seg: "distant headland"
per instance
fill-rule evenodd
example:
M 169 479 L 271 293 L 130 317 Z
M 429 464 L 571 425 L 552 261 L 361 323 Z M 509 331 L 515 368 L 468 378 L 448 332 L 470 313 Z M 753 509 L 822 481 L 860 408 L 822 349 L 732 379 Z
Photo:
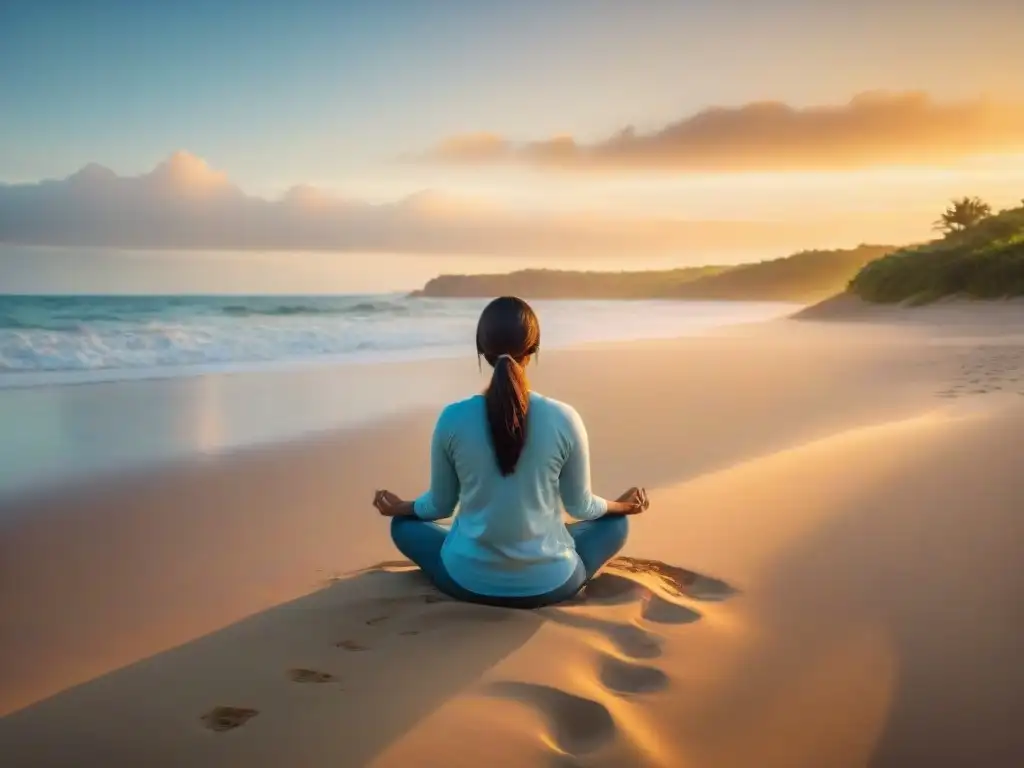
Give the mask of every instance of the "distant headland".
M 934 225 L 943 235 L 927 243 L 905 246 L 863 244 L 849 249 L 803 251 L 782 258 L 732 266 L 714 265 L 655 271 L 610 272 L 531 269 L 502 274 L 442 275 L 432 279 L 412 296 L 447 298 L 485 297 L 512 294 L 532 299 L 661 299 L 777 301 L 812 304 L 846 292 L 872 303 L 926 304 L 947 297 L 998 299 L 1024 295 L 1024 205 L 995 213 L 979 198 L 966 197 L 952 201 Z
M 530 299 L 670 299 L 816 302 L 842 291 L 863 266 L 897 249 L 890 245 L 862 245 L 853 249 L 804 251 L 783 258 L 734 266 L 715 265 L 655 271 L 610 272 L 533 269 L 502 274 L 442 275 L 431 280 L 413 296 L 444 298 L 469 298 L 511 294 Z

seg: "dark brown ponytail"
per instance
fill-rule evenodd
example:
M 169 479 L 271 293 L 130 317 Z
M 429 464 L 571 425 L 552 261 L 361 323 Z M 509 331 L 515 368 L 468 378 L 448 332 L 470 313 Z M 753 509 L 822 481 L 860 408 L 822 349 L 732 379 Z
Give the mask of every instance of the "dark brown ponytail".
M 524 368 L 529 358 L 539 350 L 540 332 L 536 315 L 526 302 L 514 297 L 502 297 L 491 302 L 481 315 L 477 331 L 477 351 L 494 369 L 490 384 L 485 393 L 486 411 L 495 458 L 503 477 L 513 474 L 526 442 L 529 404 L 529 387 Z
M 525 443 L 527 414 L 529 402 L 528 384 L 523 368 L 508 355 L 502 355 L 496 361 L 491 381 L 485 395 L 487 413 L 495 456 L 501 473 L 506 476 L 513 473 Z

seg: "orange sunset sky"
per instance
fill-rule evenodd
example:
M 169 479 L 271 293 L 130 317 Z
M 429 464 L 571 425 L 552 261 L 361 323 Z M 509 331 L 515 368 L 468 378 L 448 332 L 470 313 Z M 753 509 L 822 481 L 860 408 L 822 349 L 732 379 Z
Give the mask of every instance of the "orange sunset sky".
M 1024 199 L 1024 48 L 1019 42 L 1024 6 L 1010 0 L 832 3 L 767 0 L 763 2 L 542 2 L 216 3 L 196 0 L 164 5 L 100 0 L 89 4 L 44 0 L 5 7 L 0 25 L 0 99 L 8 106 L 0 137 L 0 290 L 179 291 L 356 291 L 410 288 L 441 271 L 497 271 L 527 266 L 615 269 L 739 261 L 781 255 L 802 248 L 926 239 L 938 210 L 954 195 L 980 195 L 999 209 Z

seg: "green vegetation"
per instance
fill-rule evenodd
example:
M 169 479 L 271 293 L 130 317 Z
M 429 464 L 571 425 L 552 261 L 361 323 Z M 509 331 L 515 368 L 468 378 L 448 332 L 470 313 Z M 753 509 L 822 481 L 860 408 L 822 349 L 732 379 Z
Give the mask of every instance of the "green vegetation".
M 526 270 L 505 274 L 477 275 L 445 275 L 432 279 L 415 295 L 433 297 L 486 297 L 511 294 L 533 299 L 614 299 L 667 298 L 813 302 L 842 291 L 851 279 L 865 264 L 892 251 L 894 246 L 863 245 L 853 249 L 826 251 L 808 251 L 773 260 L 736 266 L 709 266 L 660 271 L 614 272 L 582 272 L 547 270 Z
M 787 257 L 740 266 L 681 285 L 672 292 L 672 297 L 695 299 L 718 299 L 764 301 L 787 301 L 809 303 L 821 300 L 841 292 L 852 277 L 866 265 L 893 251 L 894 246 L 874 245 L 862 245 L 854 249 L 805 251 Z
M 968 230 L 992 215 L 992 208 L 978 197 L 965 197 L 957 200 L 953 200 L 937 221 L 933 224 L 933 228 L 943 232 L 947 235 Z
M 992 215 L 988 206 L 976 198 L 966 198 L 953 202 L 939 223 L 949 219 L 945 237 L 921 246 L 905 248 L 866 265 L 851 281 L 849 290 L 867 301 L 882 303 L 908 302 L 915 305 L 955 296 L 983 299 L 995 299 L 1024 295 L 1024 206 L 1008 210 Z

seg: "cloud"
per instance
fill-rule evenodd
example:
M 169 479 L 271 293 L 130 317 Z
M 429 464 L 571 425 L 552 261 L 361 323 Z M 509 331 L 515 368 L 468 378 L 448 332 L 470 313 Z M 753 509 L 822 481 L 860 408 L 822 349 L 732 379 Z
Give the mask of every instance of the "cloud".
M 0 186 L 0 244 L 136 249 L 391 252 L 526 256 L 588 257 L 699 253 L 711 250 L 786 249 L 834 244 L 838 234 L 829 222 L 790 224 L 769 222 L 693 221 L 664 218 L 622 218 L 583 214 L 537 214 L 511 211 L 427 190 L 383 206 L 340 197 L 308 185 L 295 186 L 276 201 L 248 195 L 196 156 L 178 151 L 147 174 L 125 178 L 102 166 L 91 164 L 66 179 Z
M 859 94 L 846 104 L 799 108 L 775 101 L 756 102 L 737 107 L 712 107 L 647 134 L 628 126 L 605 141 L 585 145 L 567 136 L 518 143 L 496 134 L 484 133 L 448 138 L 420 159 L 446 164 L 516 164 L 566 170 L 704 172 L 842 170 L 888 165 L 921 165 L 957 161 L 971 156 L 1024 151 L 1024 105 L 1005 104 L 984 99 L 942 104 L 919 92 L 893 93 L 879 91 Z

